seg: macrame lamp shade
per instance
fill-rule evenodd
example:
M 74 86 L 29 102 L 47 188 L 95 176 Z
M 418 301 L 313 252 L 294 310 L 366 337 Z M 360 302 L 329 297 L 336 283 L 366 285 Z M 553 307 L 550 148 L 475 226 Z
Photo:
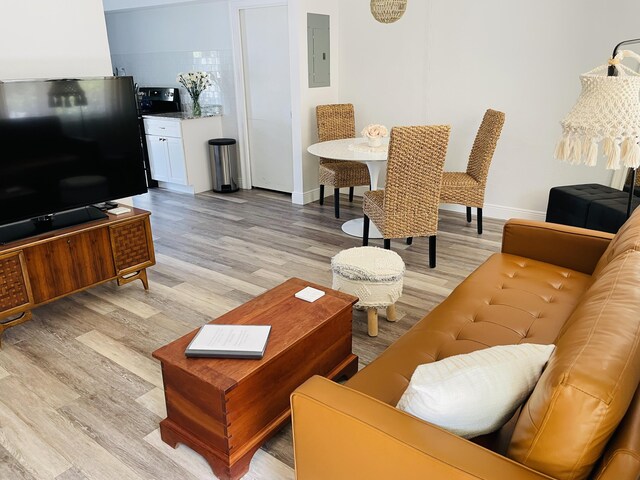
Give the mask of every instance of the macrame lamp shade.
M 400 19 L 406 10 L 407 0 L 371 0 L 370 5 L 371 12 L 373 16 L 378 22 L 385 23 L 392 23 Z
M 637 56 L 632 52 L 624 50 L 608 63 L 617 69 L 618 76 L 607 76 L 607 64 L 581 75 L 582 92 L 576 104 L 562 122 L 563 134 L 556 148 L 555 155 L 557 159 L 568 161 L 573 164 L 583 163 L 590 166 L 596 166 L 600 144 L 607 159 L 607 169 L 617 169 L 624 167 L 637 168 L 640 164 L 640 147 L 637 143 L 640 139 L 640 75 L 619 63 L 624 56 Z

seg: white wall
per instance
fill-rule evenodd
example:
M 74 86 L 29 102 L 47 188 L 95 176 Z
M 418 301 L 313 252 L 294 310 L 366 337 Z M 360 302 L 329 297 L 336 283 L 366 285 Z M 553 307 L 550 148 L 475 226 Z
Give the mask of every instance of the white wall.
M 184 51 L 210 49 L 230 49 L 231 45 L 228 2 L 209 1 L 204 3 L 192 4 L 180 4 L 114 12 L 106 12 L 110 48 L 112 54 L 147 53 Z
M 104 6 L 104 10 L 107 12 L 122 10 L 135 9 L 147 7 L 178 4 L 183 3 L 194 3 L 198 1 L 204 1 L 202 0 L 103 0 Z M 228 1 L 226 0 L 208 0 L 211 1 Z
M 543 0 L 523 2 L 452 0 L 431 0 L 427 2 L 410 2 L 403 18 L 391 25 L 378 24 L 369 14 L 369 0 L 353 0 L 340 3 L 340 72 L 339 101 L 355 103 L 357 128 L 367 123 L 394 125 L 449 123 L 453 126 L 446 166 L 446 170 L 464 170 L 472 142 L 484 111 L 493 108 L 504 111 L 508 117 L 491 168 L 486 197 L 486 215 L 500 217 L 521 216 L 540 217 L 546 209 L 548 191 L 551 186 L 594 182 L 608 184 L 612 175 L 600 165 L 594 168 L 568 165 L 553 159 L 553 151 L 560 132 L 559 122 L 570 109 L 580 92 L 578 75 L 606 62 L 616 42 L 639 36 L 640 1 L 618 0 L 606 3 L 599 0 Z M 616 21 L 607 21 L 613 13 Z
M 339 58 L 341 51 L 339 47 L 340 39 L 339 32 L 340 28 L 339 7 L 344 0 L 301 0 L 289 2 L 291 54 L 292 77 L 292 118 L 294 126 L 299 125 L 300 129 L 294 128 L 293 136 L 294 190 L 292 202 L 302 204 L 319 199 L 318 170 L 318 159 L 305 150 L 309 145 L 318 141 L 315 113 L 315 105 L 322 104 L 337 103 L 339 84 L 342 79 Z M 330 66 L 331 78 L 329 87 L 308 88 L 307 13 L 325 14 L 330 16 Z
M 177 73 L 198 70 L 208 71 L 219 83 L 207 89 L 200 98 L 202 105 L 222 104 L 224 113 L 222 121 L 224 136 L 237 137 L 237 126 L 229 12 L 228 1 L 212 1 L 193 3 L 177 2 L 173 5 L 118 11 L 109 11 L 105 14 L 114 70 L 119 69 L 128 75 L 132 75 L 140 86 L 179 86 L 176 80 Z M 191 103 L 188 95 L 182 89 L 183 103 Z
M 0 79 L 7 80 L 34 78 L 62 78 L 112 75 L 102 2 L 101 0 L 31 0 L 23 1 L 3 2 L 0 25 Z

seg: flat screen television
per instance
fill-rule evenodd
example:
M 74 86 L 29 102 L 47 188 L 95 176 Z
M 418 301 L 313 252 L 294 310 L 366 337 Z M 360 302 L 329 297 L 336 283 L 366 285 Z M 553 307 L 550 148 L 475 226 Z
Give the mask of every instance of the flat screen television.
M 0 226 L 146 192 L 146 185 L 135 95 L 131 76 L 61 80 L 35 80 L 0 83 Z

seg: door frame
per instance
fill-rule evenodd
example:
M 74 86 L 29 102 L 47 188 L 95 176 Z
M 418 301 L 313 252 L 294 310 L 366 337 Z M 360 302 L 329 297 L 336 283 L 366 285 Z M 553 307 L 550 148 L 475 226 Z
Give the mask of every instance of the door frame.
M 234 78 L 237 114 L 238 140 L 240 162 L 240 188 L 247 189 L 252 189 L 251 168 L 247 114 L 247 104 L 245 90 L 245 82 L 244 59 L 242 44 L 241 17 L 240 12 L 247 9 L 281 6 L 290 7 L 288 0 L 230 0 L 229 10 L 231 29 L 233 59 L 235 67 L 235 73 Z M 294 192 L 295 190 L 295 174 L 294 176 Z M 291 52 L 291 43 L 288 50 Z M 291 17 L 288 12 L 289 22 Z

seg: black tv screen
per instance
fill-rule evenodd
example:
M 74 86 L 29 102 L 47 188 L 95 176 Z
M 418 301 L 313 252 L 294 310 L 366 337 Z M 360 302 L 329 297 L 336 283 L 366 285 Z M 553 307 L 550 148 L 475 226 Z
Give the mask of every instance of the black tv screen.
M 0 83 L 0 225 L 134 195 L 146 192 L 146 186 L 135 98 L 131 76 L 89 79 L 20 81 Z

